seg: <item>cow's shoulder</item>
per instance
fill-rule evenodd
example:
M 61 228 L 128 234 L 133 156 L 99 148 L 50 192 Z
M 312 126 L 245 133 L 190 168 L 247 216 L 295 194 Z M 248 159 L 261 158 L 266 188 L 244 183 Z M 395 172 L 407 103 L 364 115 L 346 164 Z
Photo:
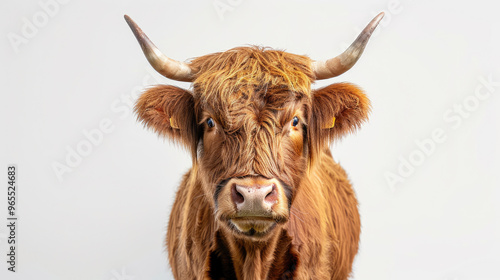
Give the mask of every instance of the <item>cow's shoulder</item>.
M 175 276 L 179 279 L 193 278 L 197 275 L 202 275 L 207 256 L 214 240 L 215 219 L 213 215 L 213 211 L 204 194 L 200 183 L 197 179 L 192 177 L 192 169 L 185 174 L 181 183 L 178 188 L 175 201 L 171 211 L 167 233 L 167 245 L 169 256 L 169 260 Z M 182 271 L 176 271 L 176 267 L 182 269 Z

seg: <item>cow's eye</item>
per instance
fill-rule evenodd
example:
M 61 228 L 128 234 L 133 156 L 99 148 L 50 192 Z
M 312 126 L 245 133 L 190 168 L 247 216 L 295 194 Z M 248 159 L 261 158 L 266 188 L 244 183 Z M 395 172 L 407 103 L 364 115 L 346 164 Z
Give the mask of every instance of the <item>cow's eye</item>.
M 292 126 L 295 127 L 298 125 L 299 121 L 298 117 L 296 116 L 295 116 L 292 121 Z
M 212 118 L 208 118 L 206 122 L 209 128 L 213 128 L 215 126 L 215 122 Z

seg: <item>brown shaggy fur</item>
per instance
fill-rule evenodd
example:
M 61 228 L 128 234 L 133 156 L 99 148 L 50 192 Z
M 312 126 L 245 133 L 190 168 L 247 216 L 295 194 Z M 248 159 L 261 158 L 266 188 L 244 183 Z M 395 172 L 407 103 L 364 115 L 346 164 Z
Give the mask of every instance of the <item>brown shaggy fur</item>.
M 257 47 L 242 47 L 197 58 L 190 63 L 198 72 L 193 85 L 193 92 L 171 86 L 157 86 L 147 90 L 137 102 L 136 111 L 140 120 L 154 131 L 187 147 L 192 153 L 193 167 L 185 176 L 178 190 L 168 225 L 167 242 L 170 263 L 175 279 L 348 279 L 358 247 L 360 224 L 356 197 L 345 172 L 333 159 L 328 148 L 330 142 L 356 130 L 367 118 L 370 108 L 369 100 L 358 87 L 348 83 L 333 84 L 322 89 L 310 90 L 314 79 L 309 58 L 280 51 Z M 277 225 L 261 238 L 244 237 L 226 223 L 237 211 L 230 197 L 227 182 L 236 178 L 243 180 L 272 179 L 279 183 L 279 201 L 272 211 Z M 213 128 L 206 124 L 210 117 L 216 122 Z M 291 126 L 294 116 L 299 118 L 299 125 Z

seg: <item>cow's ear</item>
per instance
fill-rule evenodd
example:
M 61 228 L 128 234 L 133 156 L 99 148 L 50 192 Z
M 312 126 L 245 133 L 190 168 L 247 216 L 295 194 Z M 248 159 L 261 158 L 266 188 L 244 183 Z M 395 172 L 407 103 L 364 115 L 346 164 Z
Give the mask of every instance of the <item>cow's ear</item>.
M 146 127 L 150 128 L 161 136 L 163 136 L 182 144 L 189 148 L 196 149 L 197 129 L 193 95 L 188 91 L 174 86 L 166 85 L 159 85 L 146 90 L 137 101 L 135 108 L 138 118 Z
M 312 138 L 312 148 L 321 149 L 327 144 L 334 139 L 338 139 L 347 134 L 355 131 L 363 122 L 367 120 L 371 108 L 369 100 L 360 88 L 352 84 L 346 83 L 337 83 L 313 91 L 312 113 L 310 126 Z

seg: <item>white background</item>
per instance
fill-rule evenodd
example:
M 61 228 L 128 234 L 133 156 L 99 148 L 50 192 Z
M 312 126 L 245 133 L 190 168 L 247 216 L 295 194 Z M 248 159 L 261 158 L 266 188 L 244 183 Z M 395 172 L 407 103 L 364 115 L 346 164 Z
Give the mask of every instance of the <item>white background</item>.
M 160 49 L 174 59 L 183 60 L 247 44 L 265 45 L 320 59 L 337 56 L 377 12 L 386 11 L 386 16 L 369 43 L 363 56 L 352 70 L 337 78 L 316 83 L 314 88 L 341 81 L 353 82 L 365 89 L 374 104 L 371 119 L 357 134 L 349 136 L 332 146 L 334 156 L 348 172 L 359 198 L 362 226 L 360 250 L 355 263 L 353 279 L 458 280 L 500 279 L 500 124 L 500 31 L 499 6 L 492 1 L 341 1 L 252 1 L 246 0 L 170 1 L 85 1 L 69 0 L 43 9 L 48 0 L 32 1 L 3 1 L 0 5 L 0 78 L 1 84 L 0 115 L 0 159 L 2 186 L 7 185 L 6 166 L 14 162 L 18 167 L 18 273 L 7 272 L 6 187 L 0 191 L 0 279 L 172 279 L 164 248 L 164 237 L 169 213 L 180 178 L 190 165 L 188 153 L 143 128 L 135 119 L 130 105 L 145 86 L 161 83 L 189 87 L 188 83 L 170 81 L 153 72 L 123 18 L 125 13 L 135 19 Z M 89 147 L 84 132 L 95 131 L 102 121 L 111 123 L 111 130 Z M 80 160 L 67 161 L 68 154 L 82 146 L 87 154 Z M 74 165 L 59 179 L 54 169 L 56 164 Z M 443 133 L 444 142 L 428 144 L 435 129 Z M 387 175 L 401 176 L 394 185 L 387 181 Z M 218 12 L 214 5 L 228 5 L 232 9 Z M 487 89 L 480 80 L 492 80 L 495 84 Z M 465 108 L 462 116 L 456 110 L 458 105 Z M 421 149 L 417 143 L 427 143 Z

